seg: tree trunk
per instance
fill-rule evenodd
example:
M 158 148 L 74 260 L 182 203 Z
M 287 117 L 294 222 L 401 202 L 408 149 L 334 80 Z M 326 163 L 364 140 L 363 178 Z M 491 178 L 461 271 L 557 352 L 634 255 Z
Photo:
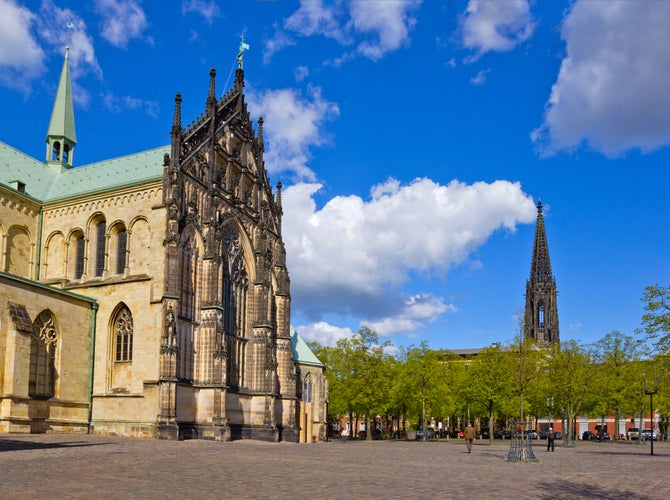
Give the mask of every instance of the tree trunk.
M 493 446 L 494 442 L 494 427 L 493 422 L 494 424 L 493 415 L 493 402 L 489 400 L 489 436 L 490 446 Z

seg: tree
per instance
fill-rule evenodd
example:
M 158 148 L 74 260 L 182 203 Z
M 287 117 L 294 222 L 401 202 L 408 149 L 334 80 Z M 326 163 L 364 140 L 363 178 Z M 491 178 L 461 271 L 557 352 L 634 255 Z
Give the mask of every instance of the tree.
M 632 338 L 617 331 L 612 331 L 591 346 L 591 351 L 595 367 L 594 384 L 598 392 L 598 404 L 596 409 L 599 415 L 604 417 L 613 411 L 615 415 L 615 427 L 618 434 L 620 416 L 640 411 L 641 377 L 638 361 L 642 358 L 639 343 Z
M 489 424 L 490 444 L 493 444 L 495 429 L 493 425 L 494 419 L 494 411 L 503 409 L 504 405 L 511 397 L 512 378 L 511 359 L 512 352 L 508 349 L 502 349 L 500 345 L 494 345 L 481 350 L 468 369 L 467 384 L 472 399 L 480 403 L 483 409 L 488 415 Z
M 565 446 L 571 447 L 575 445 L 575 433 L 573 428 L 575 417 L 583 411 L 587 411 L 590 403 L 589 397 L 592 392 L 591 388 L 592 366 L 588 353 L 574 341 L 553 345 L 547 359 L 548 389 L 554 407 L 563 410 L 566 418 L 567 428 L 564 428 L 563 438 Z
M 658 380 L 658 394 L 654 399 L 654 405 L 657 410 L 660 417 L 659 428 L 661 435 L 659 439 L 667 440 L 670 427 L 670 356 L 667 354 L 657 354 L 651 361 L 652 365 L 650 373 L 653 373 L 653 378 Z
M 670 287 L 662 287 L 657 284 L 654 286 L 649 286 L 645 288 L 644 294 L 641 300 L 646 303 L 644 308 L 645 312 L 642 317 L 642 321 L 647 338 L 659 352 L 666 353 L 670 350 Z
M 442 361 L 438 352 L 430 349 L 425 341 L 418 347 L 412 346 L 402 351 L 403 366 L 393 392 L 406 410 L 408 416 L 412 416 L 420 419 L 424 438 L 426 437 L 426 431 L 427 416 L 443 416 L 448 414 L 454 409 L 449 386 L 448 366 Z
M 385 349 L 390 346 L 390 342 L 379 345 L 377 333 L 364 326 L 349 339 L 342 339 L 336 344 L 343 352 L 343 379 L 347 385 L 344 390 L 348 400 L 349 412 L 356 412 L 356 415 L 365 415 L 366 421 L 366 439 L 372 439 L 372 433 L 370 432 L 371 416 L 375 411 L 385 408 L 389 392 L 389 380 L 385 377 L 384 367 Z

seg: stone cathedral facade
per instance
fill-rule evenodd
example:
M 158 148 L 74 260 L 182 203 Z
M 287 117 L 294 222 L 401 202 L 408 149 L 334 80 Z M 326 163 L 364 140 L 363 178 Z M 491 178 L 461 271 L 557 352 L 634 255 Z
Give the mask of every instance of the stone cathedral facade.
M 557 304 L 557 295 L 556 280 L 552 272 L 546 235 L 541 200 L 537 206 L 537 217 L 531 266 L 530 275 L 526 285 L 526 299 L 524 325 L 526 337 L 530 338 L 539 344 L 545 346 L 560 343 Z
M 90 432 L 171 439 L 196 438 L 311 442 L 325 439 L 328 389 L 323 366 L 290 325 L 290 283 L 281 231 L 282 215 L 281 184 L 272 189 L 264 165 L 263 120 L 255 131 L 244 100 L 244 71 L 239 65 L 232 88 L 220 99 L 215 98 L 215 70 L 211 71 L 204 113 L 188 126 L 182 126 L 180 94 L 176 96 L 169 146 L 73 168 L 76 137 L 67 54 L 48 130 L 46 162 L 35 160 L 0 141 L 0 432 Z

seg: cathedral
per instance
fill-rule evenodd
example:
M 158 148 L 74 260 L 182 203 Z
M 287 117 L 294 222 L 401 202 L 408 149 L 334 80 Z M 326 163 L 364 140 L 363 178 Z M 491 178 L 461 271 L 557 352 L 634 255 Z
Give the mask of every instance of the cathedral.
M 188 126 L 182 126 L 181 95 L 176 94 L 169 146 L 75 167 L 74 155 L 77 144 L 67 49 L 47 134 L 45 160 L 37 160 L 0 141 L 0 433 L 85 432 L 166 439 L 257 440 L 311 442 L 325 440 L 328 390 L 324 367 L 290 325 L 290 282 L 282 233 L 281 183 L 274 193 L 264 165 L 263 118 L 253 127 L 245 102 L 243 69 L 240 58 L 233 86 L 219 100 L 215 96 L 215 69 L 211 70 L 204 112 Z
M 531 264 L 530 276 L 526 286 L 526 299 L 524 325 L 525 336 L 544 346 L 560 343 L 557 307 L 557 297 L 556 280 L 552 273 L 541 201 L 538 201 L 537 210 L 538 211 Z

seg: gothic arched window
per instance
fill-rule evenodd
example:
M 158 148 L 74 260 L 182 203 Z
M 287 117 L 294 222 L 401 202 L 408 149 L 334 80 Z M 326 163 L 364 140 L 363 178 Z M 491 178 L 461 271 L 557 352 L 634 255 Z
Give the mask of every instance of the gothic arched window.
M 104 219 L 99 221 L 96 227 L 96 242 L 95 265 L 95 276 L 99 277 L 103 275 L 105 263 L 106 244 L 106 223 Z
M 42 311 L 33 324 L 33 333 L 31 337 L 29 379 L 29 396 L 35 398 L 45 399 L 53 397 L 55 393 L 55 356 L 58 334 L 53 316 L 49 311 Z
M 312 380 L 310 375 L 307 375 L 304 380 L 303 385 L 303 396 L 302 398 L 304 402 L 311 403 L 313 396 L 312 394 L 313 388 Z
M 545 323 L 545 309 L 544 305 L 539 306 L 538 315 L 538 324 L 540 327 L 544 327 Z
M 114 320 L 113 325 L 115 341 L 115 356 L 114 358 L 116 362 L 127 362 L 132 361 L 133 339 L 133 320 L 129 309 L 124 305 L 118 312 Z
M 125 270 L 126 264 L 127 238 L 127 233 L 125 229 L 122 229 L 117 232 L 116 265 L 116 274 L 123 274 Z
M 244 373 L 246 357 L 246 318 L 248 281 L 243 259 L 243 253 L 237 237 L 232 231 L 223 237 L 223 249 L 225 253 L 221 303 L 223 311 L 222 318 L 224 332 L 229 336 L 230 350 L 229 348 L 230 357 L 227 367 L 227 377 L 228 383 L 234 386 L 242 386 L 244 382 Z
M 84 238 L 82 234 L 81 234 L 75 238 L 75 260 L 74 279 L 81 279 L 84 271 L 85 242 Z
M 197 267 L 198 253 L 196 248 L 192 239 L 189 239 L 181 249 L 181 293 L 180 308 L 179 315 L 185 318 L 193 319 L 195 315 L 195 304 L 197 276 Z

